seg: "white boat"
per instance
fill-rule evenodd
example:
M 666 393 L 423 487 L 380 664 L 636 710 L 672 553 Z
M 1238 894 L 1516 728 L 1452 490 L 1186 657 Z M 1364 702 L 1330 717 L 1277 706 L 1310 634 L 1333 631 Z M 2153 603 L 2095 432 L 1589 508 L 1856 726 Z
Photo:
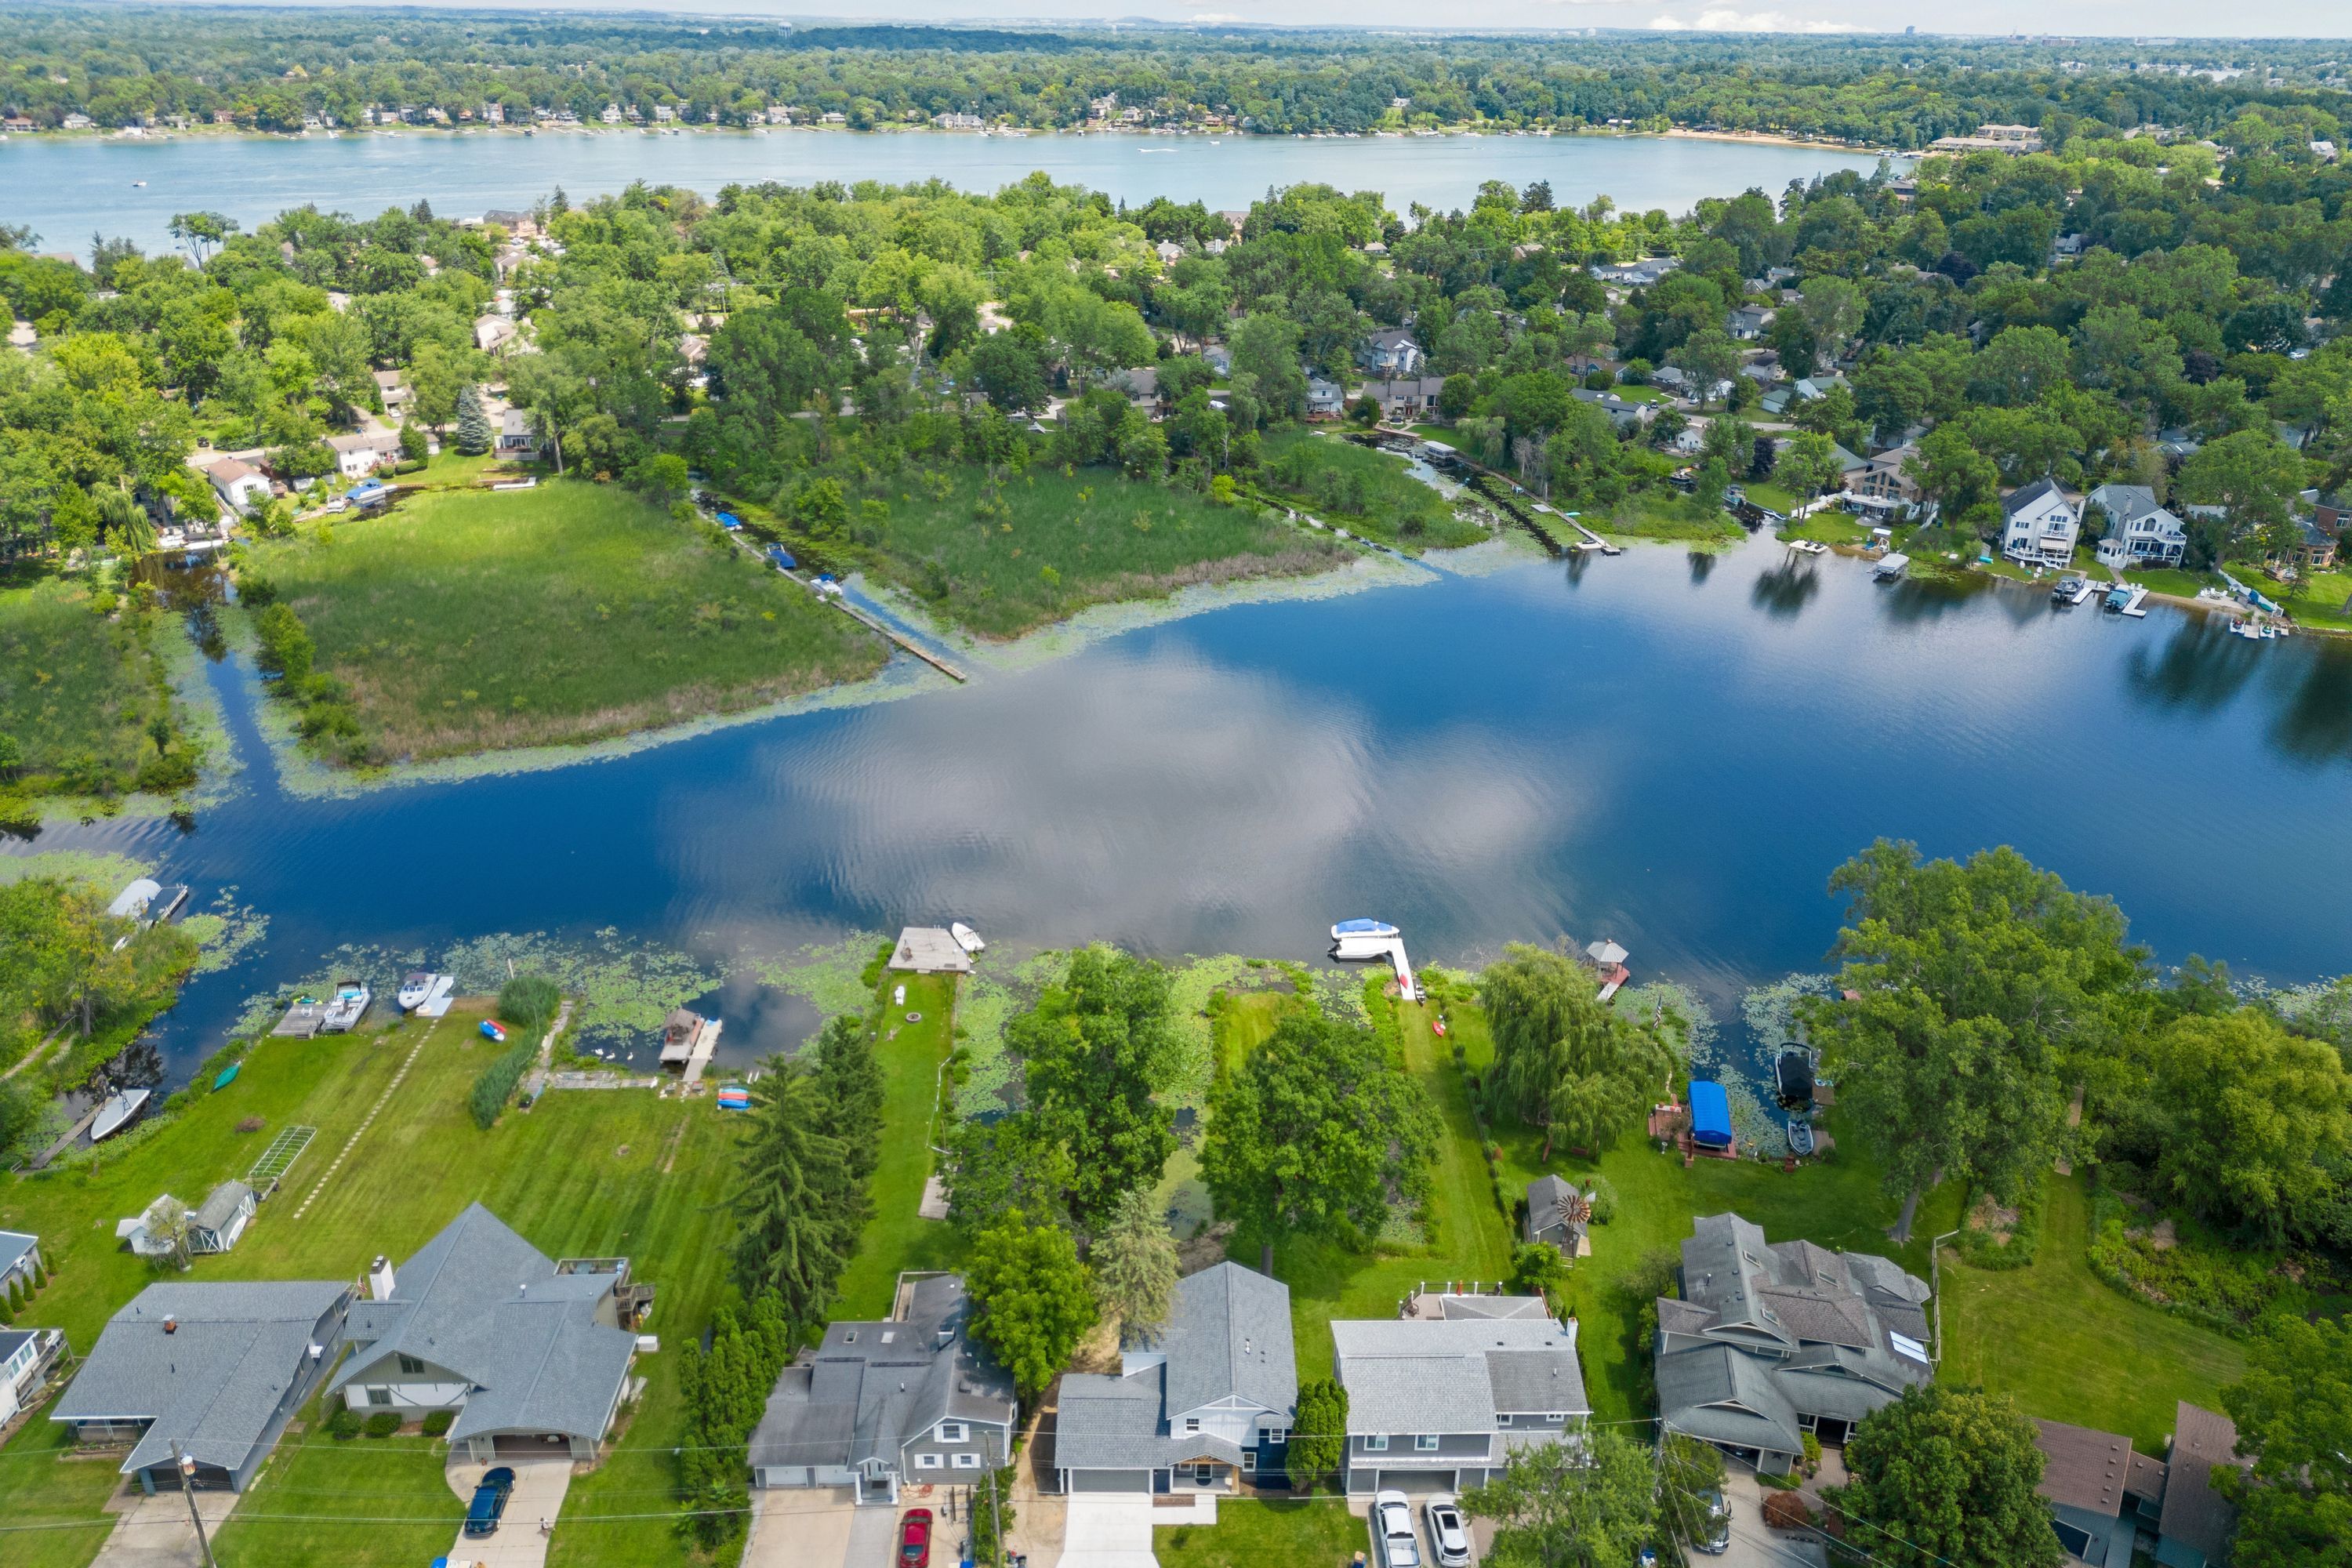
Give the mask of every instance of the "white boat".
M 960 921 L 950 922 L 950 934 L 967 953 L 977 954 L 985 950 L 985 943 L 976 931 L 969 925 Z
M 412 973 L 404 978 L 396 994 L 395 999 L 398 1006 L 403 1012 L 413 1012 L 433 997 L 437 984 L 446 978 L 434 973 L 419 971 Z
M 1386 957 L 1402 932 L 1392 925 L 1371 919 L 1352 919 L 1337 923 L 1331 929 L 1332 956 L 1340 959 L 1368 959 Z
M 357 979 L 346 978 L 337 983 L 333 994 L 326 1005 L 321 1023 L 322 1033 L 348 1032 L 361 1021 L 372 1004 L 372 992 L 364 983 Z
M 1887 555 L 1880 560 L 1874 568 L 1874 577 L 1880 581 L 1898 579 L 1904 575 L 1910 563 L 1907 554 L 1896 552 Z
M 103 1139 L 119 1131 L 134 1118 L 151 1097 L 152 1091 L 143 1088 L 117 1092 L 105 1102 L 90 1127 L 90 1137 L 93 1142 Z

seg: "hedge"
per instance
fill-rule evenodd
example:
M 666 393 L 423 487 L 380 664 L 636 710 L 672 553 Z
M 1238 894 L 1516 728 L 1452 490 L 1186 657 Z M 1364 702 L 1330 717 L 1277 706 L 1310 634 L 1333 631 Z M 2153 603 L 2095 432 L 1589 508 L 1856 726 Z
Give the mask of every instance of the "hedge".
M 486 1131 L 494 1125 L 536 1053 L 536 1045 L 527 1038 L 518 1040 L 490 1063 L 478 1077 L 469 1095 L 468 1108 L 478 1127 Z

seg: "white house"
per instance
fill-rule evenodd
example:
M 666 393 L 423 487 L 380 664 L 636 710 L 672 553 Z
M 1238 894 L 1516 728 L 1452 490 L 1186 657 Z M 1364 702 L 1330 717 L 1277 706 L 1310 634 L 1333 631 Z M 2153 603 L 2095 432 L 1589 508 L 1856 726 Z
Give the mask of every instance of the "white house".
M 1422 348 L 1408 331 L 1402 329 L 1386 329 L 1368 335 L 1359 352 L 1359 362 L 1367 370 L 1382 378 L 1410 377 L 1417 374 L 1425 357 Z
M 56 1329 L 0 1329 L 0 1427 L 4 1426 L 37 1396 L 49 1369 L 61 1357 L 64 1347 L 62 1331 Z
M 2155 565 L 2169 567 L 2179 565 L 2185 554 L 2186 534 L 2183 521 L 2158 503 L 2148 487 L 2109 483 L 2099 487 L 2087 497 L 2088 505 L 2098 507 L 2106 516 L 2106 529 L 2097 546 L 2097 560 L 2111 567 Z
M 2081 503 L 2060 488 L 2054 479 L 2047 477 L 2010 492 L 2002 500 L 2005 521 L 2001 547 L 2004 557 L 2021 564 L 2062 568 L 2070 563 L 2081 529 Z
M 379 429 L 328 437 L 327 445 L 336 453 L 339 473 L 347 479 L 356 479 L 398 462 L 401 455 L 401 441 L 397 432 Z
M 223 502 L 240 514 L 248 513 L 257 506 L 268 500 L 270 491 L 270 481 L 266 474 L 236 458 L 221 458 L 204 470 Z

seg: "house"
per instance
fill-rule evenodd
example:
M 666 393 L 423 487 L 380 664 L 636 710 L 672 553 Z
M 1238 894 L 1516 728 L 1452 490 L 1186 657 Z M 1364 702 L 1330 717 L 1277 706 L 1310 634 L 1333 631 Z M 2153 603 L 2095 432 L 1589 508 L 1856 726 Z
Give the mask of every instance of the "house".
M 1808 1431 L 1828 1445 L 1840 1445 L 1854 1424 L 1932 1378 L 1925 1312 L 1929 1287 L 1883 1257 L 1828 1250 L 1805 1240 L 1769 1245 L 1760 1227 L 1728 1213 L 1697 1219 L 1681 1251 L 1681 1299 L 1660 1298 L 1654 1371 L 1663 1426 L 1712 1444 L 1765 1474 L 1785 1474 L 1797 1463 Z
M 73 1427 L 74 1441 L 87 1447 L 129 1446 L 119 1473 L 136 1478 L 145 1492 L 177 1485 L 175 1448 L 195 1463 L 191 1483 L 198 1489 L 243 1491 L 292 1416 L 324 1376 L 352 1300 L 341 1282 L 174 1282 L 150 1285 L 110 1320 L 48 1418 Z
M 1629 287 L 1645 287 L 1657 282 L 1680 265 L 1679 258 L 1645 258 L 1625 264 L 1593 265 L 1590 269 L 1593 276 L 1605 283 L 1614 283 Z
M 478 350 L 488 353 L 499 353 L 515 337 L 517 329 L 513 321 L 492 313 L 478 318 L 474 324 L 474 331 Z
M 1143 365 L 1115 370 L 1107 378 L 1105 385 L 1127 398 L 1131 405 L 1149 416 L 1157 417 L 1160 412 L 1161 403 L 1156 366 Z
M 2335 567 L 2338 554 L 2338 535 L 2335 531 L 2321 527 L 2312 516 L 2300 516 L 2292 521 L 2297 534 L 2297 542 L 2292 552 L 2292 563 L 2297 570 L 2305 574 L 2329 572 Z
M 1012 1379 L 965 1333 L 969 1302 L 962 1279 L 955 1274 L 908 1274 L 900 1277 L 891 1318 L 879 1321 L 837 1321 L 827 1326 L 824 1341 L 780 1373 L 748 1448 L 753 1485 L 761 1488 L 856 1487 L 859 1503 L 895 1504 L 900 1486 L 944 1481 L 967 1485 L 1005 1463 L 1018 1411 Z
M 1308 376 L 1306 416 L 1309 420 L 1339 418 L 1344 411 L 1344 392 L 1339 384 L 1312 374 Z
M 2168 1469 L 2164 1462 L 2134 1452 L 2129 1438 L 2093 1429 L 2037 1419 L 2035 1444 L 2044 1456 L 2043 1476 L 2036 1490 L 2053 1505 L 2054 1529 L 2070 1562 L 2094 1568 L 2130 1568 L 2137 1539 L 2143 1529 L 2152 1535 L 2158 1530 Z
M 2105 531 L 2096 548 L 2096 559 L 2103 564 L 2116 568 L 2146 565 L 2178 567 L 2183 559 L 2187 541 L 2183 521 L 2158 503 L 2150 487 L 2108 483 L 2096 488 L 2086 499 L 2086 505 L 2098 507 L 2105 515 Z
M 1552 1319 L 1539 1298 L 1447 1295 L 1414 1299 L 1412 1318 L 1332 1321 L 1336 1375 L 1348 1394 L 1347 1491 L 1355 1496 L 1387 1489 L 1457 1490 L 1484 1484 L 1500 1472 L 1515 1449 L 1553 1441 L 1581 1426 L 1591 1414 L 1577 1354 L 1577 1324 Z
M 1417 375 L 1425 359 L 1424 352 L 1409 331 L 1402 328 L 1391 328 L 1369 334 L 1359 347 L 1358 363 L 1369 372 L 1385 378 Z
M 398 464 L 402 454 L 401 438 L 397 431 L 380 428 L 328 437 L 327 444 L 336 454 L 338 472 L 346 479 L 359 479 L 379 469 Z
M 1230 378 L 1234 363 L 1229 347 L 1223 342 L 1210 342 L 1202 345 L 1199 356 L 1208 364 L 1214 374 L 1221 378 Z
M 2248 1463 L 2237 1455 L 2237 1430 L 2230 1417 L 2178 1401 L 2158 1526 L 2157 1560 L 2165 1568 L 2216 1568 L 2228 1563 L 2230 1544 L 2236 1522 L 2235 1509 L 2210 1483 L 2215 1466 Z
M 1760 339 L 1771 320 L 1772 312 L 1763 307 L 1741 306 L 1727 310 L 1726 327 L 1728 335 L 1738 341 L 1752 342 Z
M 1526 1192 L 1526 1212 L 1522 1224 L 1523 1240 L 1528 1244 L 1549 1243 L 1569 1258 L 1590 1256 L 1589 1227 L 1591 1211 L 1590 1195 L 1555 1174 L 1546 1174 L 1528 1184 Z
M 60 121 L 61 128 L 68 130 L 83 130 L 95 128 L 95 121 L 88 115 L 79 112 L 68 112 Z
M 1645 422 L 1652 415 L 1651 405 L 1628 401 L 1613 392 L 1578 387 L 1571 389 L 1571 395 L 1579 401 L 1593 405 L 1608 415 L 1619 434 L 1622 435 Z
M 1920 498 L 1919 487 L 1905 467 L 1919 456 L 1916 446 L 1907 443 L 1878 454 L 1864 461 L 1859 468 L 1846 474 L 1846 488 L 1858 497 L 1906 505 L 1916 503 Z
M 52 1369 L 66 1354 L 66 1342 L 62 1331 L 55 1329 L 0 1328 L 0 1430 L 38 1399 Z
M 387 415 L 398 416 L 413 400 L 413 394 L 401 371 L 373 371 L 373 375 L 379 391 L 380 400 Z
M 2070 563 L 2081 529 L 2081 501 L 2068 495 L 2053 478 L 2047 477 L 2008 492 L 2001 500 L 2004 518 L 2001 548 L 2002 556 L 2019 563 L 2062 568 Z
M 270 482 L 267 475 L 239 459 L 224 458 L 208 466 L 204 471 L 224 504 L 238 513 L 246 514 L 269 499 Z
M 1171 265 L 1181 258 L 1184 253 L 1181 247 L 1171 241 L 1163 240 L 1154 246 L 1154 253 L 1163 265 Z
M 1418 376 L 1406 378 L 1369 381 L 1356 388 L 1355 398 L 1370 397 L 1380 405 L 1383 418 L 1399 423 L 1436 416 L 1445 378 L 1435 376 Z
M 1232 1491 L 1240 1479 L 1283 1470 L 1297 1394 L 1288 1289 L 1283 1283 L 1238 1264 L 1225 1261 L 1178 1281 L 1167 1322 L 1154 1338 L 1123 1353 L 1119 1375 L 1066 1373 L 1061 1382 L 1055 1458 L 1064 1492 L 1124 1492 L 1143 1495 L 1202 1489 Z
M 448 1434 L 451 1451 L 474 1459 L 557 1455 L 592 1461 L 630 1389 L 637 1322 L 651 1301 L 651 1287 L 631 1283 L 626 1258 L 551 1260 L 478 1203 L 473 1203 L 398 1268 L 382 1256 L 370 1266 L 367 1300 L 352 1304 L 345 1330 L 352 1350 L 327 1387 L 362 1415 L 389 1410 L 409 1417 L 441 1409 L 457 1413 Z
M 36 1279 L 44 1273 L 37 1236 L 0 1229 L 0 1297 L 5 1297 L 12 1285 L 18 1287 L 28 1298 L 36 1288 Z
M 499 456 L 534 460 L 540 455 L 541 444 L 529 411 L 509 407 L 501 412 L 494 449 Z
M 972 972 L 971 955 L 943 928 L 903 927 L 887 966 L 889 970 L 919 973 L 969 973 Z

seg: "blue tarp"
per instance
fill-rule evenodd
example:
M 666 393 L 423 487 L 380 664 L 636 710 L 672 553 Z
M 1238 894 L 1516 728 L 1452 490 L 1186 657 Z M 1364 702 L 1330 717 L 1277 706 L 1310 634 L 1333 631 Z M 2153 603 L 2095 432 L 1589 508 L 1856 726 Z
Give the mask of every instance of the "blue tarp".
M 1690 1089 L 1693 1139 L 1695 1142 L 1711 1147 L 1729 1147 L 1734 1138 L 1727 1093 L 1720 1082 L 1694 1081 Z
M 743 526 L 740 519 L 729 512 L 719 510 L 714 514 L 717 521 L 724 528 L 730 531 L 740 529 Z
M 791 571 L 796 567 L 796 562 L 791 554 L 780 545 L 770 546 L 766 553 L 771 561 L 781 570 Z

